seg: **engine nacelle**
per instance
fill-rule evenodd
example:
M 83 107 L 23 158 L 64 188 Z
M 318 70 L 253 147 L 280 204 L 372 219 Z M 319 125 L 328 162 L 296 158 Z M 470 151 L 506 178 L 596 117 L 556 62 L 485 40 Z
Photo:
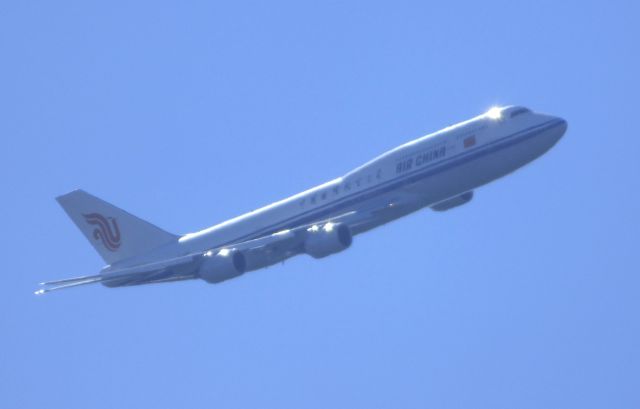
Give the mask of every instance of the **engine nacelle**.
M 308 229 L 304 245 L 305 252 L 315 258 L 322 258 L 346 249 L 352 244 L 352 234 L 348 226 L 340 223 L 327 223 L 322 226 L 315 225 Z
M 246 262 L 246 271 L 252 271 L 260 269 L 282 262 L 298 252 L 290 251 L 286 251 L 291 247 L 290 242 L 296 242 L 296 236 L 291 230 L 284 230 L 271 235 L 271 239 L 273 242 L 268 239 L 267 240 L 272 244 L 266 248 L 260 246 L 256 248 L 243 251 Z
M 217 283 L 242 275 L 246 270 L 246 263 L 244 255 L 240 252 L 234 249 L 223 249 L 216 253 L 209 251 L 204 254 L 202 263 L 198 272 L 200 278 L 210 283 Z

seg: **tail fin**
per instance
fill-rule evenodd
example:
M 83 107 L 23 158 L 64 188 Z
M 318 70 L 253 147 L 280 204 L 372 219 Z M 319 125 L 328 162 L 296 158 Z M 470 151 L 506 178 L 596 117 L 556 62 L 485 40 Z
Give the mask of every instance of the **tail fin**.
M 77 190 L 55 198 L 104 260 L 109 264 L 140 255 L 164 244 L 177 240 L 177 236 L 169 233 L 108 203 L 81 190 Z

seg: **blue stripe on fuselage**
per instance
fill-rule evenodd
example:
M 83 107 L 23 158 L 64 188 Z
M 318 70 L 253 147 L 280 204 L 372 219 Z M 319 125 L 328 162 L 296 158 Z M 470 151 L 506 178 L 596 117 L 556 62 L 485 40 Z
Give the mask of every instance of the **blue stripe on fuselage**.
M 557 120 L 551 120 L 542 124 L 530 127 L 506 137 L 497 140 L 464 153 L 453 156 L 446 160 L 404 174 L 398 177 L 344 197 L 338 200 L 296 215 L 263 228 L 259 230 L 216 246 L 218 247 L 258 238 L 277 231 L 327 219 L 332 215 L 343 212 L 351 205 L 399 188 L 405 185 L 450 169 L 454 167 L 521 142 L 549 129 L 561 123 Z

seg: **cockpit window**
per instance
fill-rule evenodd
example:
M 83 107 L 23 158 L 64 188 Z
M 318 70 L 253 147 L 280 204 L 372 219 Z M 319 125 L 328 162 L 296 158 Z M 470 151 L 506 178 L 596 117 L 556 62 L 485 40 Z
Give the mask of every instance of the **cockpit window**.
M 519 115 L 524 114 L 530 112 L 530 110 L 526 108 L 519 108 L 510 113 L 510 118 L 513 118 Z

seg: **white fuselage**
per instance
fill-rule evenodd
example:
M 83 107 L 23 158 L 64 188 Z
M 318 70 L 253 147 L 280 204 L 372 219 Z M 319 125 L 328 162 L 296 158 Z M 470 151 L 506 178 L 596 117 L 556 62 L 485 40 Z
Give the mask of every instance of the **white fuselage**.
M 425 207 L 443 211 L 470 202 L 474 189 L 511 172 L 537 158 L 551 148 L 565 133 L 568 124 L 563 119 L 533 112 L 523 107 L 493 108 L 485 114 L 443 129 L 400 146 L 385 153 L 339 178 L 198 232 L 179 236 L 170 233 L 80 189 L 61 195 L 56 199 L 107 264 L 97 275 L 45 282 L 36 295 L 59 289 L 99 282 L 108 287 L 115 287 L 198 278 L 210 283 L 219 283 L 282 261 L 299 254 L 307 254 L 315 258 L 323 258 L 346 249 L 351 245 L 353 236 Z
M 395 148 L 343 176 L 295 195 L 195 233 L 186 234 L 179 239 L 178 252 L 182 254 L 223 246 L 230 243 L 252 239 L 303 224 L 325 220 L 350 211 L 365 212 L 369 209 L 384 209 L 373 222 L 352 228 L 355 235 L 411 212 L 466 192 L 511 172 L 542 155 L 558 141 L 566 130 L 566 121 L 556 117 L 534 113 L 522 107 L 507 107 L 443 129 Z

